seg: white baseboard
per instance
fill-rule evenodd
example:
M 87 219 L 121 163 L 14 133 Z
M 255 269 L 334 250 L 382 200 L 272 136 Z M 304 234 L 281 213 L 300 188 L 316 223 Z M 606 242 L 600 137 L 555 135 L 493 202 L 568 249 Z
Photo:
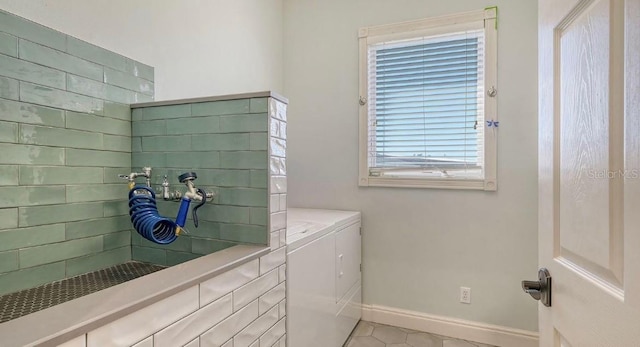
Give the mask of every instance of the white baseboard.
M 538 333 L 536 332 L 464 320 L 409 311 L 381 306 L 363 304 L 362 320 L 368 321 L 436 334 L 502 347 L 538 347 Z

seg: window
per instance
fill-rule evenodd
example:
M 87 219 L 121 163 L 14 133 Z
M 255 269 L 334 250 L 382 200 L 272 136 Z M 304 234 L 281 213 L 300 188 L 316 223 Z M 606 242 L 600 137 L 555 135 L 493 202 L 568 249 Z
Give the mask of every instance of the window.
M 496 190 L 496 139 L 499 126 L 496 109 L 496 80 L 497 48 L 496 7 L 483 10 L 431 19 L 360 29 L 360 186 L 384 186 Z

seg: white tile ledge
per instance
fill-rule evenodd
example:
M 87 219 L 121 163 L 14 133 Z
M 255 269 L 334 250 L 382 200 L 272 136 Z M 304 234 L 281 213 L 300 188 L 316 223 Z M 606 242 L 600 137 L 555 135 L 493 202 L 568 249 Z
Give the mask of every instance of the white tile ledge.
M 280 101 L 288 105 L 288 99 L 285 97 L 273 91 L 263 91 L 261 92 L 254 92 L 216 96 L 212 96 L 180 99 L 159 101 L 131 104 L 130 106 L 132 109 L 145 107 L 160 106 L 165 106 L 185 104 L 206 102 L 217 101 L 232 100 L 245 99 L 258 98 L 271 97 Z
M 118 319 L 168 297 L 269 253 L 270 247 L 258 246 L 238 245 L 139 278 L 41 311 L 0 324 L 0 334 L 3 346 L 56 346 Z

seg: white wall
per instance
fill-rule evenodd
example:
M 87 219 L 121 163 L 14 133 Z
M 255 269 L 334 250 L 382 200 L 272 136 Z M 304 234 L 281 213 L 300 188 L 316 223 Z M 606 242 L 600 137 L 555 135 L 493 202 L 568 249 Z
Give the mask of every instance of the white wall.
M 282 91 L 282 0 L 90 0 L 0 0 L 0 8 L 155 67 L 156 85 L 156 100 L 161 100 L 265 90 Z
M 522 279 L 537 277 L 537 1 L 505 0 L 486 1 L 470 0 L 445 1 L 435 0 L 322 0 L 284 0 L 284 37 L 285 95 L 290 98 L 288 133 L 289 206 L 350 209 L 358 209 L 363 211 L 364 301 L 368 303 L 537 331 L 536 302 L 522 292 L 519 284 Z M 358 53 L 357 28 L 478 9 L 492 5 L 499 5 L 499 108 L 501 125 L 499 132 L 499 187 L 497 192 L 386 188 L 361 188 L 357 186 L 358 164 Z M 472 305 L 458 304 L 459 286 L 472 287 Z

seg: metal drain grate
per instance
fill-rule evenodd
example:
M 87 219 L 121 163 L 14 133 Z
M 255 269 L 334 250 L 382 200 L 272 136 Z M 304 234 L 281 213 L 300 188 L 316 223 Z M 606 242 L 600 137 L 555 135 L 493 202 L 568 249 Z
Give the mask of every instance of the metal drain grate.
M 152 264 L 137 262 L 128 262 L 122 264 L 74 277 L 50 283 L 37 287 L 0 296 L 0 323 L 4 322 L 66 302 L 134 279 L 166 268 L 167 267 Z

